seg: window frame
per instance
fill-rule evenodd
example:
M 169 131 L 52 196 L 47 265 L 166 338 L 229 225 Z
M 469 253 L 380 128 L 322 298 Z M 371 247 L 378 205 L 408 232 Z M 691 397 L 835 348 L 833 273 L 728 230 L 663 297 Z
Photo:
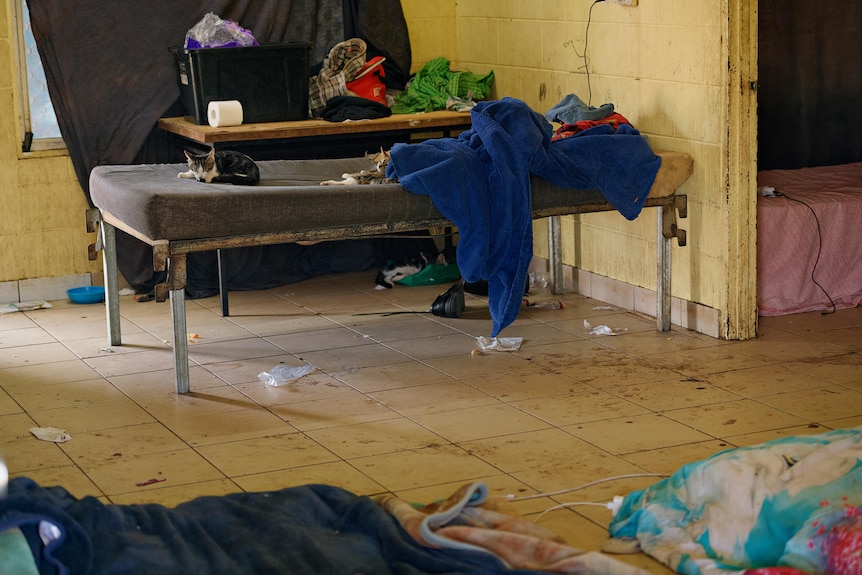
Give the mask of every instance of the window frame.
M 36 152 L 67 152 L 67 146 L 62 137 L 34 138 L 32 131 L 32 126 L 25 39 L 24 34 L 24 15 L 22 11 L 26 9 L 24 5 L 27 0 L 8 0 L 11 21 L 13 30 L 12 39 L 16 68 L 15 88 L 18 106 L 18 138 L 21 143 L 21 153 L 26 156 Z

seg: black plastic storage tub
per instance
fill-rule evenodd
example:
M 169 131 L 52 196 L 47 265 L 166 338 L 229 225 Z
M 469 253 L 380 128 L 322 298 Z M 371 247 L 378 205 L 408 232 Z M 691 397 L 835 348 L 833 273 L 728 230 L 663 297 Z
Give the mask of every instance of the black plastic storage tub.
M 238 100 L 243 106 L 243 123 L 300 120 L 308 118 L 308 87 L 310 43 L 278 43 L 251 47 L 194 49 L 170 48 L 176 59 L 179 86 L 185 116 L 189 121 L 202 125 L 208 123 L 207 110 L 210 101 Z

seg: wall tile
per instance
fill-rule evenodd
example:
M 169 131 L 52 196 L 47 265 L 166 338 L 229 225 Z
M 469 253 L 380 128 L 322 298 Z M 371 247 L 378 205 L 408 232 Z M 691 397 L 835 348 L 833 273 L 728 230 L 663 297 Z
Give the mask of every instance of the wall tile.
M 643 75 L 652 79 L 698 84 L 704 82 L 706 78 L 705 70 L 708 62 L 714 65 L 715 61 L 713 57 L 707 58 L 707 50 L 720 54 L 720 37 L 707 33 L 709 29 L 680 27 L 646 26 L 642 28 L 640 48 L 643 54 L 648 56 L 643 59 Z
M 498 18 L 502 19 L 511 18 L 517 18 L 521 17 L 522 11 L 522 5 L 527 3 L 517 0 L 496 0 L 492 2 L 485 0 L 463 0 L 455 3 L 456 7 L 456 18 L 472 17 L 485 18 Z
M 77 274 L 79 275 L 67 276 L 44 277 L 30 280 L 21 280 L 18 282 L 21 301 L 42 300 L 59 300 L 68 299 L 66 292 L 70 288 L 88 285 L 91 285 L 91 278 L 89 274 Z
M 499 44 L 499 23 L 496 19 L 474 18 L 460 18 L 455 25 L 458 41 L 458 49 L 457 60 L 464 62 L 482 62 L 485 66 L 495 67 L 500 63 Z
M 402 10 L 408 23 L 413 20 L 426 18 L 455 19 L 455 2 L 452 0 L 401 0 Z
M 500 19 L 498 25 L 500 44 L 499 57 L 509 65 L 517 67 L 542 68 L 542 39 L 544 23 L 535 21 Z
M 0 37 L 0 84 L 3 88 L 12 87 L 16 74 L 13 64 L 14 56 L 12 50 L 12 46 L 7 37 Z M 6 31 L 5 27 L 0 29 Z
M 20 301 L 18 294 L 18 281 L 10 281 L 8 282 L 0 282 L 0 304 L 5 304 Z
M 412 45 L 412 72 L 416 72 L 429 61 L 443 56 L 451 62 L 458 57 L 458 48 L 455 28 L 440 25 L 443 19 L 433 18 L 422 18 L 411 23 L 409 31 Z
M 0 265 L 0 277 L 5 278 L 20 278 L 22 277 L 20 264 L 21 260 L 20 256 L 22 243 L 22 238 L 20 234 L 0 234 Z
M 605 75 L 613 77 L 637 78 L 642 75 L 642 64 L 643 52 L 641 46 L 642 28 L 638 26 L 609 23 L 593 23 L 590 28 L 588 46 L 588 61 L 593 75 L 600 76 Z

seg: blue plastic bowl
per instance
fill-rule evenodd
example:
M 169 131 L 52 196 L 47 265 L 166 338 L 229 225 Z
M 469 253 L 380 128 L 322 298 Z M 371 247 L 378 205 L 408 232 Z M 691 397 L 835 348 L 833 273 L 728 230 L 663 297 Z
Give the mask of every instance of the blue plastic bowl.
M 68 297 L 74 302 L 80 304 L 90 304 L 103 302 L 105 297 L 105 291 L 103 286 L 84 286 L 82 287 L 78 287 L 67 290 Z

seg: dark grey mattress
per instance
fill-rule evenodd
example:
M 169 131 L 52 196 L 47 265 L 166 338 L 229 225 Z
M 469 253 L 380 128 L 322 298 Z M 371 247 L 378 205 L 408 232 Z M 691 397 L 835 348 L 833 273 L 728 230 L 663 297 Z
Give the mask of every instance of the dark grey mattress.
M 260 161 L 261 183 L 256 186 L 204 183 L 176 177 L 188 168 L 183 164 L 101 166 L 93 169 L 90 176 L 90 192 L 94 205 L 146 238 L 153 240 L 185 240 L 314 230 L 402 222 L 422 224 L 434 220 L 446 221 L 428 197 L 410 193 L 398 184 L 342 186 L 320 186 L 322 180 L 340 179 L 342 174 L 370 168 L 371 164 L 365 157 L 344 159 Z M 535 176 L 532 183 L 534 213 L 546 216 L 545 210 L 557 210 L 562 207 L 606 204 L 606 200 L 599 190 L 583 191 L 559 188 Z

